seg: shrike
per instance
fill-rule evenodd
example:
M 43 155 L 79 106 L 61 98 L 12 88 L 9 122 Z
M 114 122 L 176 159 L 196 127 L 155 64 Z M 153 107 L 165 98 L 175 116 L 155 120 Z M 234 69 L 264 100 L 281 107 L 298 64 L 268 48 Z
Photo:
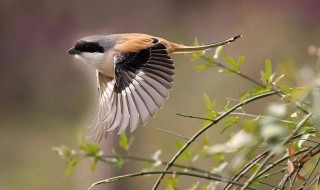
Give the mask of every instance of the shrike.
M 132 33 L 130 34 L 122 34 L 100 35 L 88 36 L 77 41 L 73 48 L 69 49 L 68 53 L 85 63 L 93 67 L 97 72 L 97 78 L 99 98 L 99 107 L 93 131 L 96 131 L 98 140 L 117 129 L 119 133 L 123 133 L 130 125 L 130 132 L 134 131 L 139 124 L 145 126 L 150 116 L 155 116 L 158 109 L 162 107 L 169 94 L 174 78 L 174 67 L 172 59 L 169 55 L 173 53 L 187 53 L 204 50 L 227 44 L 234 41 L 242 35 L 235 36 L 229 39 L 207 45 L 199 46 L 185 46 L 174 43 L 159 37 L 155 37 L 147 34 Z

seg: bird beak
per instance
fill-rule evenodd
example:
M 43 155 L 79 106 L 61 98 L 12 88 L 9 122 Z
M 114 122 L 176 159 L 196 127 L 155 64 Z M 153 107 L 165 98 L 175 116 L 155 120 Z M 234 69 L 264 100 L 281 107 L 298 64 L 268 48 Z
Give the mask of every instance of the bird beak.
M 67 53 L 72 55 L 79 54 L 80 54 L 80 51 L 75 49 L 76 48 L 72 48 L 68 50 Z

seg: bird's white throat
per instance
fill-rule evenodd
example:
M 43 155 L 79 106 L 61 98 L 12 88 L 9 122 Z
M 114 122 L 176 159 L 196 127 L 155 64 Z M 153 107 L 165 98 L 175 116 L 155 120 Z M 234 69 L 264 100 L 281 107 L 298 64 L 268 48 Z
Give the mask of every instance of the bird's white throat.
M 89 53 L 83 52 L 83 53 L 76 55 L 75 54 L 75 58 L 86 64 L 91 66 L 92 67 L 109 76 L 114 77 L 114 60 L 113 56 L 106 56 L 105 54 L 101 53 Z

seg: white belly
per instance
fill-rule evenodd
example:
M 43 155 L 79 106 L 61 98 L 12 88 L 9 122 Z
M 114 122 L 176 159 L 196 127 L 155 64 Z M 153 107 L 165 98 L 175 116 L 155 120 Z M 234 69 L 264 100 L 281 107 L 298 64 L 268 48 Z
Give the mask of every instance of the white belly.
M 114 77 L 114 66 L 115 68 L 114 61 L 114 55 L 110 54 L 106 55 L 102 53 L 83 53 L 80 55 L 75 55 L 76 58 L 96 69 L 107 76 Z
M 113 77 L 115 76 L 115 69 L 114 60 L 114 56 L 109 54 L 110 55 L 105 56 L 103 60 L 99 63 L 94 65 L 97 70 L 104 74 L 108 76 Z
M 96 69 L 107 76 L 114 77 L 115 73 L 114 56 L 110 54 L 106 55 L 101 53 L 83 53 L 80 55 L 76 55 L 75 57 L 79 59 L 85 63 Z
M 112 63 L 108 62 L 104 62 L 103 64 L 94 65 L 95 68 L 102 73 L 108 76 L 113 77 L 114 77 L 115 73 L 115 69 L 114 66 L 115 68 L 113 61 Z

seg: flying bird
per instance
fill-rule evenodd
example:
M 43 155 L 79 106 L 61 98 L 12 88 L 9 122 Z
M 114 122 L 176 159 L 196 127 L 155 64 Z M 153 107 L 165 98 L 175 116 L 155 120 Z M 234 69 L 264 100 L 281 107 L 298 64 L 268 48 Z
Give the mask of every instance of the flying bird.
M 96 132 L 96 138 L 100 139 L 113 131 L 118 130 L 119 134 L 123 132 L 129 127 L 131 132 L 135 130 L 140 125 L 145 125 L 150 117 L 155 115 L 158 109 L 162 107 L 169 94 L 174 78 L 174 65 L 170 55 L 174 53 L 187 53 L 210 49 L 230 43 L 242 36 L 240 35 L 218 42 L 201 46 L 185 46 L 171 42 L 162 38 L 144 34 L 134 33 L 124 34 L 98 35 L 85 37 L 77 41 L 74 46 L 67 51 L 76 58 L 96 69 L 99 99 L 98 112 L 94 122 L 93 132 Z

